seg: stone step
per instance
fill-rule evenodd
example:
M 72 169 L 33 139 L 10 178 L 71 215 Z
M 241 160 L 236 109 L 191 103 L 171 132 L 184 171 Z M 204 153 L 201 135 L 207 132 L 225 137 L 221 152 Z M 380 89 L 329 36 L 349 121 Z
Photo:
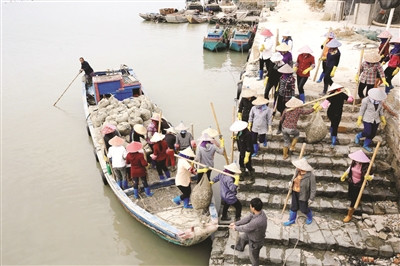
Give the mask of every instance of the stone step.
M 358 113 L 354 113 L 344 112 L 342 114 L 341 123 L 343 122 L 356 123 L 358 117 Z M 327 111 L 321 110 L 320 113 L 321 116 L 325 122 L 330 122 L 329 118 L 327 114 Z M 302 115 L 299 117 L 299 121 L 309 121 L 311 117 L 311 115 Z
M 249 192 L 250 193 L 261 193 L 287 195 L 289 188 L 289 181 L 284 179 L 277 179 L 262 177 L 264 178 L 256 178 L 254 183 L 250 184 L 246 182 L 242 182 L 240 185 L 240 192 L 243 193 Z M 322 198 L 326 200 L 326 198 L 342 199 L 346 201 L 348 197 L 348 182 L 340 182 L 339 177 L 336 182 L 329 182 L 316 178 L 316 198 Z M 386 201 L 384 200 L 393 201 L 397 201 L 398 197 L 396 192 L 395 187 L 387 187 L 367 185 L 364 190 L 362 198 L 362 202 Z
M 259 166 L 254 166 L 255 170 L 256 170 L 255 174 L 256 178 L 264 179 L 266 178 L 271 180 L 274 179 L 288 181 L 292 179 L 294 172 L 294 167 L 290 168 L 280 168 L 273 165 L 263 167 Z M 317 181 L 340 183 L 340 179 L 345 169 L 343 171 L 338 169 L 330 170 L 318 169 L 313 171 Z M 394 188 L 396 183 L 392 174 L 383 173 L 379 173 L 374 175 L 374 179 L 368 182 L 371 186 L 392 187 Z

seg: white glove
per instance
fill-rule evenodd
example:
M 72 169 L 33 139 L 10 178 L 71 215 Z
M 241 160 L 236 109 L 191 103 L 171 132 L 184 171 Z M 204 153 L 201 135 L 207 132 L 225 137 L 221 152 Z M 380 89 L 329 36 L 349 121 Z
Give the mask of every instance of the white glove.
M 313 200 L 309 199 L 308 201 L 308 205 L 311 205 L 313 202 Z

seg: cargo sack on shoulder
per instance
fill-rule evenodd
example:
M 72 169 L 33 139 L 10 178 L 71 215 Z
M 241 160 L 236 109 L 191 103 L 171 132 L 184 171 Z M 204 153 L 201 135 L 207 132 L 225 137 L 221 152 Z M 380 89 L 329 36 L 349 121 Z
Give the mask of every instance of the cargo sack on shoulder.
M 213 193 L 212 188 L 206 175 L 204 175 L 202 179 L 201 178 L 200 183 L 195 186 L 191 194 L 191 203 L 194 209 L 202 209 L 206 210 L 209 206 L 211 202 Z
M 314 112 L 311 119 L 305 128 L 306 140 L 307 143 L 316 143 L 324 139 L 328 132 L 327 127 L 321 116 L 318 111 L 317 113 Z

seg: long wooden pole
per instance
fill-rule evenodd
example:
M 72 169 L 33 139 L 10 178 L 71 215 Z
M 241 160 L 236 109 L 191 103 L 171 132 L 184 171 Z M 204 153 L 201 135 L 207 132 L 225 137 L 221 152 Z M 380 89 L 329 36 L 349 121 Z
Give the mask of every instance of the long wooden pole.
M 354 92 L 354 98 L 352 107 L 352 111 L 354 111 L 355 107 L 355 100 L 356 98 L 359 85 L 361 66 L 364 54 L 364 49 L 363 47 L 360 53 L 360 56 L 358 69 L 357 71 L 358 83 L 357 81 L 356 86 Z
M 326 42 L 324 46 L 323 47 L 323 51 L 322 49 L 321 56 L 319 58 L 318 63 L 314 76 L 313 80 L 315 83 L 316 78 L 318 74 L 319 69 L 321 64 L 324 51 L 325 47 L 327 43 Z M 332 33 L 332 28 L 329 28 L 328 35 L 331 31 Z
M 366 181 L 365 177 L 366 176 L 369 175 L 370 172 L 374 161 L 379 148 L 381 142 L 379 141 L 375 149 L 369 165 L 368 169 L 365 176 L 364 177 L 364 181 L 363 182 L 358 196 L 356 202 L 354 206 L 354 209 L 358 209 L 357 208 L 359 204 L 360 203 L 364 188 L 365 188 L 367 180 Z
M 201 166 L 205 168 L 207 168 L 216 172 L 221 173 L 225 175 L 231 176 L 231 177 L 235 178 L 235 176 L 226 172 L 224 172 L 218 169 L 204 165 L 204 164 L 191 160 L 183 157 L 176 154 L 174 154 L 175 157 L 186 160 L 187 161 Z
M 212 101 L 210 104 L 211 104 L 212 112 L 213 112 L 214 120 L 215 120 L 219 135 L 221 136 L 219 137 L 222 137 L 221 132 L 218 121 L 216 115 Z M 227 164 L 229 164 L 228 156 L 227 155 L 225 147 L 223 153 L 223 154 L 225 158 Z
M 61 95 L 53 105 L 54 107 L 57 103 L 62 97 L 72 84 L 79 75 L 81 73 L 79 72 L 76 76 L 71 82 Z
M 234 159 L 234 131 L 232 131 L 231 142 L 231 158 L 230 163 L 233 163 Z M 235 110 L 236 112 L 235 108 L 236 110 L 235 106 L 233 106 L 233 110 L 232 123 L 236 122 L 235 121 L 236 116 L 235 115 Z
M 389 37 L 386 41 L 384 45 L 380 51 L 379 50 L 379 55 L 381 55 L 381 54 L 385 48 L 389 43 L 391 39 L 391 37 Z
M 284 205 L 284 206 L 282 210 L 281 214 L 283 214 L 286 208 L 288 200 L 290 196 L 291 192 L 291 188 L 290 186 L 289 189 Z M 307 143 L 303 143 L 299 157 L 299 159 L 301 159 L 304 153 L 305 148 L 306 144 Z M 294 174 L 291 180 L 291 185 L 292 187 L 293 181 L 295 179 L 296 169 L 294 173 Z
M 160 111 L 160 116 L 158 126 L 158 133 L 162 132 L 161 131 L 162 117 L 162 111 Z

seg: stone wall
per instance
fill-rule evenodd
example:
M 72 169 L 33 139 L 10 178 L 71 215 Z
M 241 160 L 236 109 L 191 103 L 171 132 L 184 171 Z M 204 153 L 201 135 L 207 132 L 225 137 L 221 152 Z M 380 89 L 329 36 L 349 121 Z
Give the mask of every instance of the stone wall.
M 396 180 L 396 187 L 399 194 L 400 192 L 400 121 L 399 117 L 400 105 L 400 88 L 394 88 L 388 95 L 388 97 L 384 103 L 385 111 L 385 116 L 387 120 L 387 125 L 385 128 L 386 140 L 389 147 L 390 151 L 387 162 L 391 165 L 394 171 L 394 175 Z

